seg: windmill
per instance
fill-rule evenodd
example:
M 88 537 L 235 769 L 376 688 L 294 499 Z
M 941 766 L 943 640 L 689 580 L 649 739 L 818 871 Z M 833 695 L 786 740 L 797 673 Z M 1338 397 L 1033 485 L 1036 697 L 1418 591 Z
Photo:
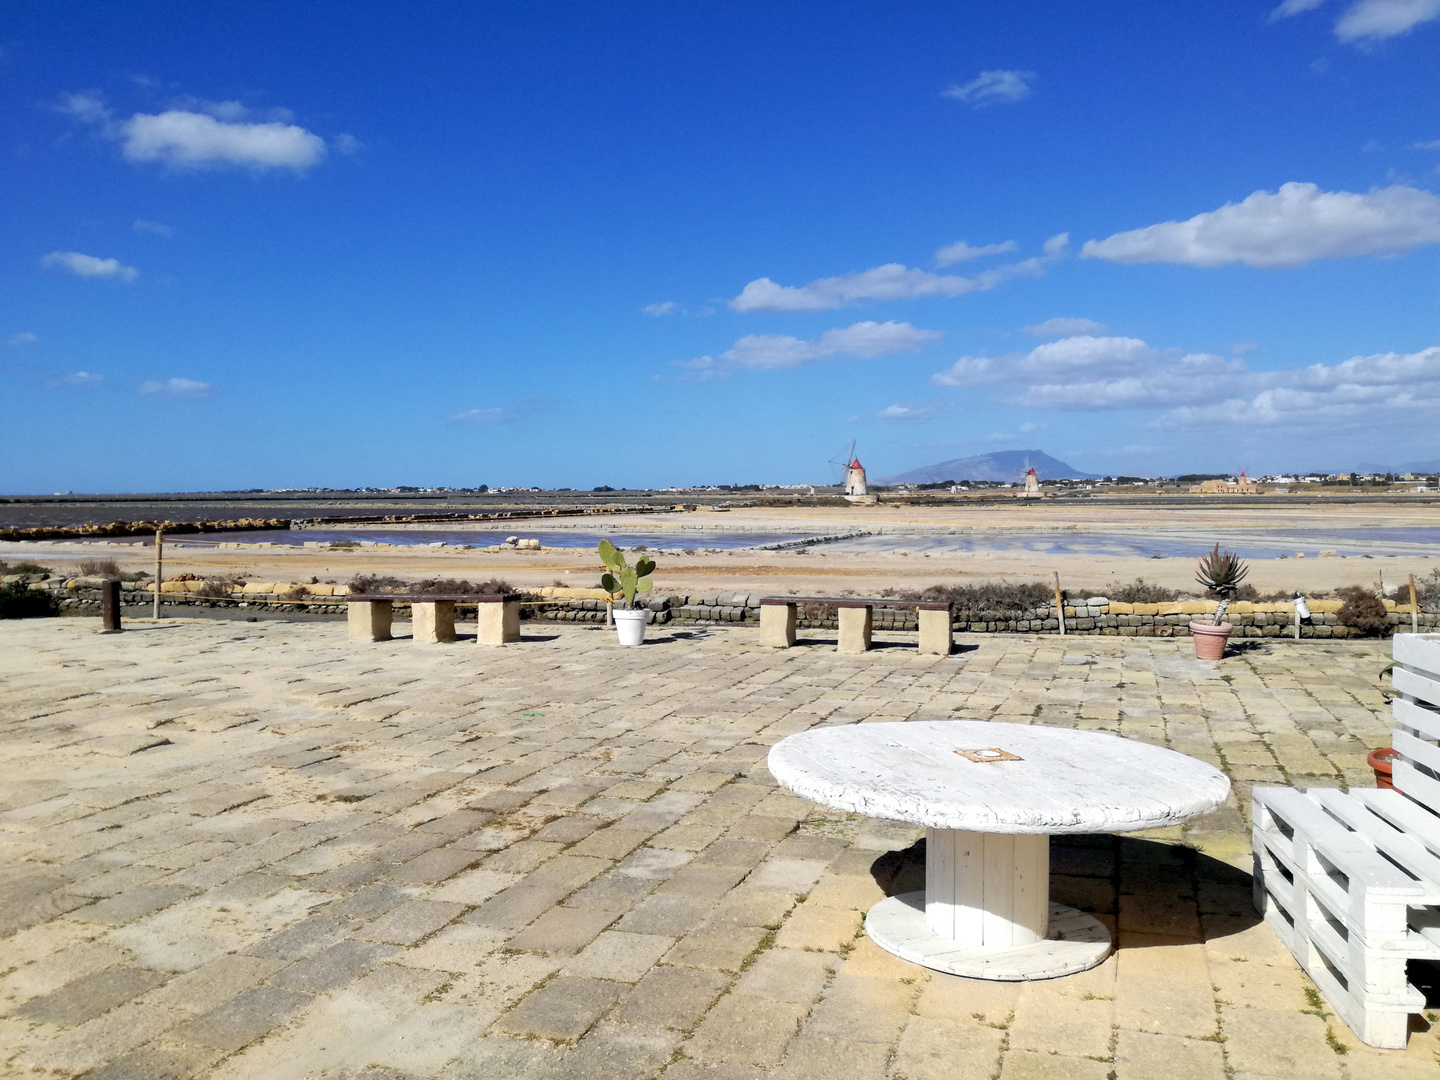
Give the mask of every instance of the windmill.
M 869 497 L 865 471 L 855 454 L 856 441 L 852 439 L 839 460 L 832 460 L 830 464 L 843 469 L 843 490 L 846 497 Z

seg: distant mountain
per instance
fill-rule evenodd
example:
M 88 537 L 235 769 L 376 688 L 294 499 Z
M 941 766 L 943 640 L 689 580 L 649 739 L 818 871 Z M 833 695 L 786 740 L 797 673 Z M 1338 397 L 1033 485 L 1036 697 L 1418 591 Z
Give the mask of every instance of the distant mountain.
M 938 483 L 949 481 L 986 481 L 1017 482 L 1023 478 L 1027 465 L 1035 469 L 1040 479 L 1095 479 L 1097 475 L 1079 471 L 1039 450 L 1019 450 L 998 452 L 948 461 L 883 478 L 876 482 L 883 484 Z
M 1419 473 L 1429 473 L 1440 472 L 1440 458 L 1435 460 L 1411 462 L 1400 465 L 1380 465 L 1368 462 L 1360 463 L 1355 470 L 1360 473 L 1388 473 L 1403 474 L 1408 472 Z

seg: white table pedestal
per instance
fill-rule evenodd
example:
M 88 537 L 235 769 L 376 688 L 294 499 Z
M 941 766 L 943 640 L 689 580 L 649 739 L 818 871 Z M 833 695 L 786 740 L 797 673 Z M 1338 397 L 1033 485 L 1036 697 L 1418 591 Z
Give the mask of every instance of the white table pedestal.
M 867 912 L 866 933 L 881 947 L 909 961 L 951 974 L 996 980 L 1013 981 L 1049 978 L 1085 970 L 1099 964 L 1110 952 L 1111 938 L 1105 927 L 1090 915 L 1049 901 L 1049 835 L 1002 834 L 927 828 L 926 890 L 887 898 Z

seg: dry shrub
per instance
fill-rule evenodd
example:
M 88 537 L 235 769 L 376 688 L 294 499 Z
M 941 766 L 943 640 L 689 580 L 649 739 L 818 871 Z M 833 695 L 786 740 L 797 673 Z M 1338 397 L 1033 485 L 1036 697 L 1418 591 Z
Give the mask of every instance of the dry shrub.
M 1044 582 L 1035 582 L 1023 584 L 996 581 L 969 585 L 936 585 L 923 590 L 917 598 L 929 601 L 949 602 L 958 611 L 987 612 L 1010 614 L 1053 604 L 1055 591 L 1052 585 Z
M 118 578 L 121 574 L 118 564 L 114 559 L 86 559 L 79 562 L 79 577 Z
M 1351 586 L 1336 591 L 1345 600 L 1338 616 L 1340 623 L 1368 634 L 1375 634 L 1388 626 L 1388 612 L 1378 592 L 1359 586 Z
M 54 572 L 51 568 L 32 562 L 24 561 L 17 563 L 9 563 L 0 559 L 0 575 L 8 575 L 47 576 Z
M 201 588 L 190 595 L 207 598 L 224 599 L 230 597 L 232 590 L 238 583 L 227 579 L 219 578 L 211 578 L 205 580 Z
M 386 575 L 357 575 L 351 582 L 352 589 L 361 594 L 396 593 L 419 595 L 511 595 L 522 591 L 503 579 L 491 578 L 478 584 L 462 579 L 431 579 L 413 582 Z
M 1167 603 L 1178 599 L 1180 595 L 1178 591 L 1137 577 L 1132 583 L 1113 583 L 1106 591 L 1105 595 L 1111 600 L 1123 603 Z

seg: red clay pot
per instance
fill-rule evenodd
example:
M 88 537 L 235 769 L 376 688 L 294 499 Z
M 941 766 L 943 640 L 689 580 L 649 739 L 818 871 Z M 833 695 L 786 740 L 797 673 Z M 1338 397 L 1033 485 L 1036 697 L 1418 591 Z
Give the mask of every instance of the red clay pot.
M 1223 658 L 1228 637 L 1233 629 L 1233 625 L 1227 622 L 1217 626 L 1207 623 L 1191 622 L 1189 626 L 1194 644 L 1197 659 L 1218 660 Z
M 1393 748 L 1382 748 L 1371 751 L 1367 756 L 1367 761 L 1374 771 L 1376 779 L 1377 788 L 1394 790 L 1394 786 L 1392 781 L 1393 771 L 1392 761 L 1399 756 Z

